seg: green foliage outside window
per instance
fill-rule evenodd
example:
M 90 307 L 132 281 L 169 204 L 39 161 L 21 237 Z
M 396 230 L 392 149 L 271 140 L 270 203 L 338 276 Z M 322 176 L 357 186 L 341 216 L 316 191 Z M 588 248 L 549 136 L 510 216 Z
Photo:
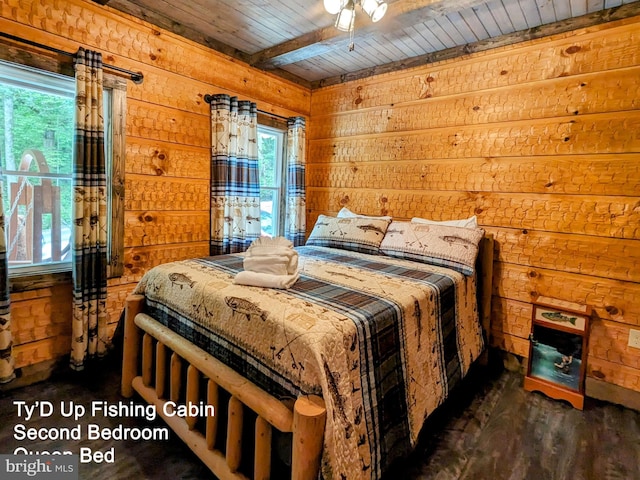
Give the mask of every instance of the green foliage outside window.
M 0 83 L 0 127 L 0 165 L 3 170 L 18 170 L 23 153 L 32 149 L 39 150 L 43 153 L 51 173 L 71 175 L 72 169 L 75 104 L 73 98 L 43 93 Z M 52 184 L 61 186 L 60 199 L 62 224 L 69 226 L 72 218 L 71 181 L 66 179 L 54 179 Z M 7 182 L 3 182 L 3 195 L 6 213 L 8 213 L 10 201 Z M 50 216 L 43 216 L 43 228 L 50 228 Z M 27 180 L 34 185 L 41 183 L 41 179 L 32 177 Z M 30 171 L 38 171 L 34 161 Z

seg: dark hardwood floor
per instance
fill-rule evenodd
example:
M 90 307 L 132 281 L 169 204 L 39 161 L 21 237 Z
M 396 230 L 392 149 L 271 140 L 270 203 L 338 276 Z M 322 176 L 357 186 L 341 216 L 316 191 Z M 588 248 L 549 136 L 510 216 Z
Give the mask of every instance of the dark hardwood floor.
M 601 401 L 587 400 L 584 412 L 576 410 L 566 403 L 549 399 L 543 395 L 523 391 L 521 374 L 494 369 L 477 368 L 449 402 L 428 420 L 416 451 L 388 475 L 389 480 L 412 479 L 549 480 L 640 480 L 640 413 Z M 115 463 L 86 463 L 80 465 L 80 478 L 93 480 L 146 479 L 213 479 L 212 475 L 174 434 L 167 441 L 88 440 L 85 435 L 79 440 L 16 440 L 14 433 L 16 423 L 39 428 L 74 426 L 78 423 L 72 418 L 62 418 L 58 404 L 89 406 L 93 401 L 104 400 L 112 404 L 120 402 L 118 368 L 106 366 L 100 374 L 58 374 L 49 381 L 0 394 L 0 454 L 12 453 L 16 447 L 23 446 L 32 451 L 71 450 L 76 454 L 81 446 L 103 451 L 115 447 Z M 55 415 L 26 421 L 18 417 L 17 402 L 49 401 L 55 406 Z M 149 422 L 143 418 L 94 418 L 86 415 L 79 421 L 112 428 L 120 425 L 133 427 L 164 426 L 160 420 Z

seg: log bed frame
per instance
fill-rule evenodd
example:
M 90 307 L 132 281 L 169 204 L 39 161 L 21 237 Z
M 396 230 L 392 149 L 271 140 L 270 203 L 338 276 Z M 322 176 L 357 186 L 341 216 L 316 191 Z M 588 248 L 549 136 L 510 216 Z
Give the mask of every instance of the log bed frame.
M 322 452 L 326 412 L 323 400 L 317 396 L 302 396 L 297 399 L 292 409 L 204 351 L 165 327 L 143 312 L 144 300 L 143 295 L 130 295 L 126 302 L 121 393 L 128 399 L 136 392 L 149 404 L 155 405 L 158 414 L 220 480 L 249 480 L 239 469 L 242 458 L 243 410 L 247 408 L 256 413 L 253 467 L 255 480 L 271 479 L 271 448 L 272 428 L 292 434 L 291 475 L 292 480 L 317 480 Z M 218 412 L 220 388 L 228 392 L 226 449 L 216 445 L 219 415 L 214 415 L 201 419 L 196 416 L 179 417 L 165 414 L 163 406 L 166 402 L 198 404 L 203 397 Z M 487 234 L 482 240 L 478 257 L 478 296 L 481 322 L 487 341 L 489 337 L 492 291 L 493 235 Z M 201 380 L 206 381 L 206 392 L 201 392 Z M 197 423 L 204 424 L 204 428 L 196 429 Z M 486 361 L 486 351 L 480 361 Z M 183 379 L 186 365 L 186 383 Z

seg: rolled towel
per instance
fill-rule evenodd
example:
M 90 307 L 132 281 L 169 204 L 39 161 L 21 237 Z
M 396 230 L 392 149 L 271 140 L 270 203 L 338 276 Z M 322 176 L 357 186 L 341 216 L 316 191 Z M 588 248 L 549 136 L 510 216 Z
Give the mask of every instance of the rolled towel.
M 288 289 L 300 278 L 298 273 L 291 275 L 277 275 L 248 271 L 241 271 L 234 278 L 234 284 L 281 289 Z

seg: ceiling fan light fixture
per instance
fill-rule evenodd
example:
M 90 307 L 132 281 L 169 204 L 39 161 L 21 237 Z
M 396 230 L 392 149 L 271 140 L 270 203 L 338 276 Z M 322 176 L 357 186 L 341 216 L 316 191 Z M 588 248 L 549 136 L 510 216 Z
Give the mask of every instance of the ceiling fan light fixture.
M 387 10 L 388 5 L 384 1 L 380 1 L 377 7 L 370 16 L 371 19 L 374 23 L 379 21 L 379 20 L 383 18 Z
M 385 15 L 387 8 L 387 4 L 382 0 L 361 0 L 361 6 L 362 10 L 368 15 L 373 22 L 377 22 Z
M 330 14 L 338 14 L 343 7 L 344 7 L 347 2 L 344 0 L 324 0 L 324 7 L 326 11 Z
M 349 32 L 353 30 L 355 17 L 355 8 L 354 4 L 352 0 L 348 0 L 345 6 L 340 10 L 335 23 L 335 28 L 341 31 Z

